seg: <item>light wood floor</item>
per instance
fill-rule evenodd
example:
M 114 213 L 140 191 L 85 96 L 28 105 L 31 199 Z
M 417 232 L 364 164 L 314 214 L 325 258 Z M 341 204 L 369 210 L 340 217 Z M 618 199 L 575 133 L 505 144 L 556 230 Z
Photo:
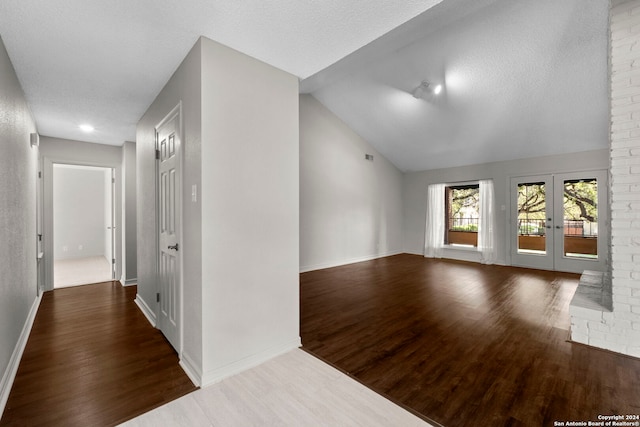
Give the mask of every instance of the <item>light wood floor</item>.
M 182 426 L 257 427 L 270 426 L 313 427 L 321 426 L 406 427 L 429 427 L 430 425 L 330 366 L 301 350 L 295 350 L 217 384 L 201 389 L 124 424 L 128 427 Z
M 96 256 L 94 257 L 89 257 L 59 260 L 54 261 L 54 288 L 59 288 L 104 282 L 112 279 L 111 267 L 107 259 L 103 256 Z
M 375 390 L 446 426 L 553 426 L 555 421 L 596 421 L 599 414 L 640 415 L 640 360 L 568 342 L 570 322 L 568 306 L 578 282 L 578 275 L 453 261 L 426 259 L 420 256 L 405 254 L 366 262 L 301 274 L 301 334 L 304 348 L 320 356 Z
M 0 422 L 0 426 L 112 426 L 194 391 L 194 386 L 179 366 L 177 355 L 158 330 L 152 327 L 133 301 L 136 293 L 136 286 L 122 287 L 117 281 L 53 290 L 44 294 L 10 394 Z

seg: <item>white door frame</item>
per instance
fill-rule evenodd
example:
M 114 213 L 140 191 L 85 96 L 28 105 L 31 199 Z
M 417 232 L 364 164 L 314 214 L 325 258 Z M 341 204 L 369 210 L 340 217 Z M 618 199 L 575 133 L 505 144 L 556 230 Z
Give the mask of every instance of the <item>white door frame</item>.
M 45 276 L 45 268 L 44 255 L 45 251 L 44 226 L 44 195 L 43 160 L 38 153 L 38 169 L 36 181 L 36 230 L 37 236 L 36 240 L 37 264 L 37 294 L 38 296 L 42 294 L 44 290 Z
M 55 157 L 43 156 L 42 180 L 43 194 L 43 242 L 44 254 L 42 262 L 44 262 L 44 274 L 42 288 L 43 293 L 54 289 L 53 272 L 54 243 L 53 220 L 53 164 L 62 164 L 108 168 L 113 168 L 115 171 L 115 198 L 113 201 L 115 212 L 117 213 L 121 212 L 122 201 L 121 182 L 122 173 L 120 164 L 108 162 L 92 161 L 94 160 L 81 161 L 64 157 Z M 116 281 L 122 276 L 122 246 L 121 233 L 115 233 L 115 238 L 116 244 L 114 248 L 116 261 L 115 265 Z M 116 214 L 115 219 L 116 230 L 122 229 L 122 214 Z
M 177 242 L 180 248 L 176 255 L 179 273 L 178 278 L 178 293 L 179 297 L 178 306 L 179 313 L 177 317 L 178 322 L 177 329 L 178 334 L 176 351 L 182 359 L 184 314 L 183 305 L 184 298 L 183 291 L 183 231 L 182 222 L 183 214 L 182 203 L 183 181 L 183 142 L 184 144 L 183 129 L 182 101 L 180 101 L 154 128 L 155 134 L 155 149 L 157 154 L 159 150 L 158 129 L 170 121 L 177 117 L 177 128 L 176 133 L 179 138 L 179 143 L 176 152 L 176 162 L 178 166 L 177 177 L 179 184 L 178 186 L 180 190 L 176 204 L 177 216 L 176 226 Z M 156 247 L 156 286 L 156 291 L 159 296 L 160 292 L 160 261 L 161 257 L 160 238 L 161 223 L 160 210 L 160 194 L 161 188 L 159 184 L 160 174 L 160 163 L 159 156 L 156 154 L 155 173 L 155 195 L 156 233 L 155 237 Z M 157 321 L 155 326 L 161 329 L 161 303 L 156 299 L 155 313 Z
M 111 252 L 110 257 L 108 260 L 110 264 L 112 276 L 112 280 L 116 280 L 116 264 L 114 260 L 117 258 L 115 257 L 116 251 L 116 233 L 121 231 L 116 227 L 115 194 L 115 169 L 111 168 L 110 178 L 111 184 L 109 189 L 110 193 L 108 196 L 110 203 L 110 220 L 109 229 L 111 230 L 110 237 L 110 244 Z

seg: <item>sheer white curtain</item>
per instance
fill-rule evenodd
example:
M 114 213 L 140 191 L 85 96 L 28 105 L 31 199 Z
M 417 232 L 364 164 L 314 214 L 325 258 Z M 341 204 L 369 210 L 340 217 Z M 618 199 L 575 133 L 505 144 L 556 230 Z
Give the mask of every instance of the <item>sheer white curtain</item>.
M 492 180 L 481 180 L 479 183 L 480 211 L 478 229 L 478 249 L 481 253 L 481 262 L 484 264 L 493 264 L 496 260 L 494 236 L 495 207 L 494 188 Z
M 428 186 L 427 207 L 424 256 L 432 258 L 440 258 L 444 240 L 445 216 L 445 184 L 433 184 Z

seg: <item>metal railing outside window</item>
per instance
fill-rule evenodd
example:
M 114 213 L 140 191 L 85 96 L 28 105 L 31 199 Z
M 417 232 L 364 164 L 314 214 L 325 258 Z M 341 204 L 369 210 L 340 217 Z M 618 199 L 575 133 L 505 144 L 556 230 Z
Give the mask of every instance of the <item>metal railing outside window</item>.
M 583 220 L 564 220 L 564 236 L 589 237 L 597 237 L 597 223 L 595 223 Z M 533 236 L 542 236 L 546 234 L 546 220 L 526 219 L 520 219 L 518 222 L 518 235 Z
M 460 217 L 456 218 L 449 218 L 449 226 L 448 231 L 456 231 L 477 232 L 478 230 L 478 224 L 479 218 L 465 218 Z

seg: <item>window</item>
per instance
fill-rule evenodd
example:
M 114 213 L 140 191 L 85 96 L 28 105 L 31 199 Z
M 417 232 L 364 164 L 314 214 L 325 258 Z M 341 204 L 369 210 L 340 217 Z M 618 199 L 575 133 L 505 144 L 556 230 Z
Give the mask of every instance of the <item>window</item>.
M 443 248 L 457 246 L 472 248 L 476 248 L 480 255 L 480 262 L 487 264 L 492 264 L 496 262 L 496 254 L 493 235 L 495 202 L 493 181 L 489 179 L 463 185 L 430 184 L 427 189 L 427 202 L 424 253 L 425 257 L 438 258 L 443 257 Z
M 445 189 L 445 221 L 446 227 L 445 240 L 445 244 L 450 245 L 476 247 L 478 246 L 478 228 L 480 216 L 480 193 L 479 184 L 448 186 Z

